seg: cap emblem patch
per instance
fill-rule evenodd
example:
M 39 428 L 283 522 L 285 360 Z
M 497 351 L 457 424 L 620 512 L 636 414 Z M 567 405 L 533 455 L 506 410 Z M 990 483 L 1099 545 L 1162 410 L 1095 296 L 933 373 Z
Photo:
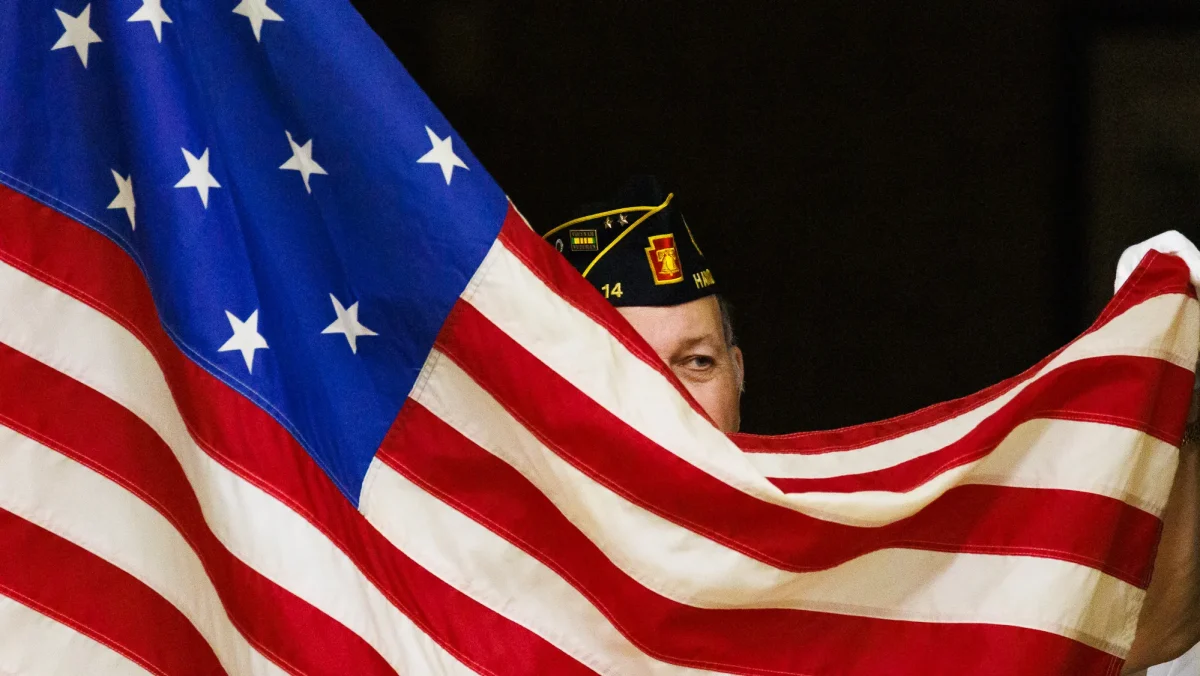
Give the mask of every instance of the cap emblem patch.
M 570 249 L 573 251 L 598 251 L 597 231 L 594 229 L 573 229 L 569 231 L 570 239 Z
M 656 285 L 676 283 L 683 281 L 683 273 L 673 234 L 663 234 L 648 237 L 650 246 L 645 248 L 654 280 Z

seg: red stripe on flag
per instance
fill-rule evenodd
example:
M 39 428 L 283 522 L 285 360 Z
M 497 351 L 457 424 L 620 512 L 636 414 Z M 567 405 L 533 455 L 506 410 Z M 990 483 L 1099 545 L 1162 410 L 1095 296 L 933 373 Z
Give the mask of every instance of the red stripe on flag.
M 1151 251 L 1093 324 L 1077 338 L 1022 373 L 974 394 L 958 399 L 932 405 L 914 412 L 882 421 L 825 431 L 804 432 L 774 436 L 743 434 L 731 435 L 735 442 L 746 451 L 784 453 L 819 453 L 852 449 L 894 438 L 950 419 L 983 405 L 1031 378 L 1079 339 L 1101 329 L 1116 317 L 1135 306 L 1160 295 L 1181 294 L 1196 299 L 1196 289 L 1191 285 L 1188 267 L 1180 258 Z
M 0 239 L 0 259 L 94 307 L 136 334 L 153 353 L 164 371 L 190 431 L 205 451 L 232 471 L 276 497 L 312 523 L 338 546 L 393 604 L 442 647 L 472 668 L 483 673 L 542 674 L 588 674 L 595 673 L 529 630 L 491 610 L 437 578 L 395 548 L 358 513 L 287 431 L 261 409 L 186 358 L 163 331 L 143 276 L 125 252 L 99 233 L 19 193 L 0 187 L 0 221 L 5 221 L 5 237 Z
M 105 645 L 152 672 L 166 676 L 226 674 L 211 648 L 200 634 L 176 608 L 136 578 L 78 546 L 5 510 L 0 510 L 0 569 L 0 593 Z
M 912 413 L 882 421 L 827 431 L 807 432 L 766 437 L 747 434 L 731 435 L 736 444 L 747 451 L 796 453 L 847 450 L 893 438 L 953 418 L 992 400 L 1031 378 L 1067 347 L 1064 347 L 1021 374 L 967 397 L 933 405 Z M 669 378 L 698 412 L 702 412 L 649 346 L 587 281 L 553 249 L 532 232 L 517 213 L 511 208 L 499 238 L 511 252 L 525 263 L 550 289 L 608 330 L 635 355 Z M 1141 302 L 1160 295 L 1178 293 L 1196 297 L 1196 290 L 1191 286 L 1186 264 L 1177 257 L 1151 252 L 1093 325 L 1083 335 L 1096 331 L 1120 314 Z
M 1195 374 L 1179 366 L 1159 359 L 1127 356 L 1107 356 L 1071 362 L 1036 380 L 1005 405 L 955 442 L 935 451 L 882 470 L 827 478 L 771 478 L 773 484 L 788 492 L 852 492 L 868 490 L 903 492 L 911 490 L 943 472 L 983 458 L 995 448 L 1016 426 L 1034 419 L 1059 419 L 1101 423 L 1136 429 L 1176 446 L 1181 444 L 1181 434 L 1189 409 Z
M 745 674 L 922 674 L 969 672 L 973 674 L 1103 673 L 1117 663 L 1116 658 L 1056 634 L 1010 626 L 959 623 L 937 624 L 788 609 L 701 609 L 674 601 L 649 590 L 615 566 L 592 542 L 562 515 L 550 500 L 513 468 L 458 433 L 417 402 L 409 400 L 382 445 L 378 457 L 388 465 L 557 572 L 592 602 L 627 638 L 647 654 L 677 665 Z M 1020 645 L 1021 650 L 995 648 Z M 976 664 L 982 656 L 989 662 Z
M 1191 282 L 1191 274 L 1187 263 L 1180 257 L 1155 251 L 1149 251 L 1137 267 L 1085 334 L 1092 332 L 1103 326 L 1127 309 L 1163 293 L 1178 293 L 1197 299 L 1197 291 Z
M 200 558 L 230 618 L 249 642 L 279 665 L 295 674 L 351 672 L 365 674 L 395 673 L 377 652 L 356 634 L 266 578 L 232 555 L 210 530 L 192 487 L 171 451 L 146 423 L 112 400 L 5 345 L 0 345 L 0 374 L 24 385 L 20 388 L 0 388 L 0 422 L 90 468 L 134 494 L 165 516 Z M 142 632 L 158 641 L 159 625 L 146 623 Z M 69 400 L 72 415 L 47 415 Z
M 1046 491 L 1033 501 L 1045 500 L 1044 512 L 1065 511 L 1051 523 L 1034 521 L 998 502 L 989 506 L 1007 519 L 987 522 L 991 527 L 968 527 L 955 510 L 980 499 L 943 498 L 945 510 L 935 502 L 919 514 L 884 527 L 861 528 L 828 522 L 752 497 L 715 478 L 654 443 L 570 384 L 463 301 L 452 312 L 436 345 L 557 455 L 596 481 L 643 508 L 759 560 L 787 570 L 800 571 L 828 568 L 872 550 L 890 546 L 908 546 L 938 551 L 1031 554 L 1091 565 L 1130 583 L 1144 588 L 1150 549 L 1113 548 L 1107 539 L 1092 539 L 1079 533 L 1118 532 L 1119 538 L 1141 543 L 1158 536 L 1157 518 L 1112 498 L 1066 491 Z M 1120 363 L 1141 358 L 1113 357 L 1112 367 L 1121 372 Z M 973 490 L 975 496 L 1007 494 L 981 488 Z M 1093 369 L 1110 369 L 1106 360 L 1092 360 Z M 557 415 L 563 409 L 573 411 L 570 417 Z M 557 407 L 545 407 L 547 400 L 559 403 Z M 1016 502 L 1032 508 L 1028 498 Z M 1077 518 L 1077 531 L 1067 523 Z

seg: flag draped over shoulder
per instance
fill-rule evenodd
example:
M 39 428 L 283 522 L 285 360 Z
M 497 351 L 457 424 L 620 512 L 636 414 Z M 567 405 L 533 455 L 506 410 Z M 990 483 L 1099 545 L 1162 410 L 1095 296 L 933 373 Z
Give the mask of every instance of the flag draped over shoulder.
M 348 3 L 332 0 L 11 0 L 0 5 L 0 379 L 0 674 L 1114 674 L 1129 647 L 1148 580 L 1192 384 L 1200 315 L 1183 263 L 1151 253 L 1089 332 L 1026 373 L 976 395 L 879 424 L 785 437 L 722 436 L 643 343 L 591 287 L 531 231 L 468 149 Z

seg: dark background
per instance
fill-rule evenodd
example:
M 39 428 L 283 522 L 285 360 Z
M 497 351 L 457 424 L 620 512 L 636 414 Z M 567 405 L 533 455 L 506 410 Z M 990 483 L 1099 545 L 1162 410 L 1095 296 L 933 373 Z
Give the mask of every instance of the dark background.
M 601 1 L 430 0 L 399 3 L 358 1 L 359 7 L 539 232 L 565 220 L 576 205 L 607 197 L 629 174 L 649 172 L 668 181 L 734 306 L 747 365 L 744 431 L 772 433 L 839 426 L 890 416 L 978 390 L 1028 367 L 1085 329 L 1111 291 L 1111 277 L 1120 249 L 1156 232 L 1174 227 L 1194 236 L 1200 183 L 1200 151 L 1187 151 L 1189 123 L 1200 134 L 1200 70 L 1195 3 L 1083 5 L 1051 0 L 877 2 L 715 3 L 673 0 Z M 1150 117 L 1133 126 L 1127 113 L 1164 92 L 1177 94 L 1171 123 Z M 1154 151 L 1115 157 L 1150 134 Z M 1137 192 L 1126 188 L 1133 172 L 1144 175 Z

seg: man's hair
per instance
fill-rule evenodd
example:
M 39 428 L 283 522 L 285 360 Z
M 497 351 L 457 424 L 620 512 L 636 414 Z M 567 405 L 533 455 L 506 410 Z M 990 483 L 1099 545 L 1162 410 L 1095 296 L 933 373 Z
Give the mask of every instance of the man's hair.
M 718 294 L 716 296 L 721 317 L 723 334 L 727 347 L 732 347 L 736 346 L 736 336 L 734 331 L 733 318 L 733 308 L 731 303 L 726 299 L 724 295 Z
M 733 323 L 733 308 L 731 303 L 721 294 L 716 294 L 722 325 L 723 334 L 727 349 L 732 350 L 736 345 L 736 336 Z M 739 393 L 744 393 L 746 389 L 744 375 L 744 373 L 739 365 L 735 361 L 735 367 L 737 371 L 738 387 Z

